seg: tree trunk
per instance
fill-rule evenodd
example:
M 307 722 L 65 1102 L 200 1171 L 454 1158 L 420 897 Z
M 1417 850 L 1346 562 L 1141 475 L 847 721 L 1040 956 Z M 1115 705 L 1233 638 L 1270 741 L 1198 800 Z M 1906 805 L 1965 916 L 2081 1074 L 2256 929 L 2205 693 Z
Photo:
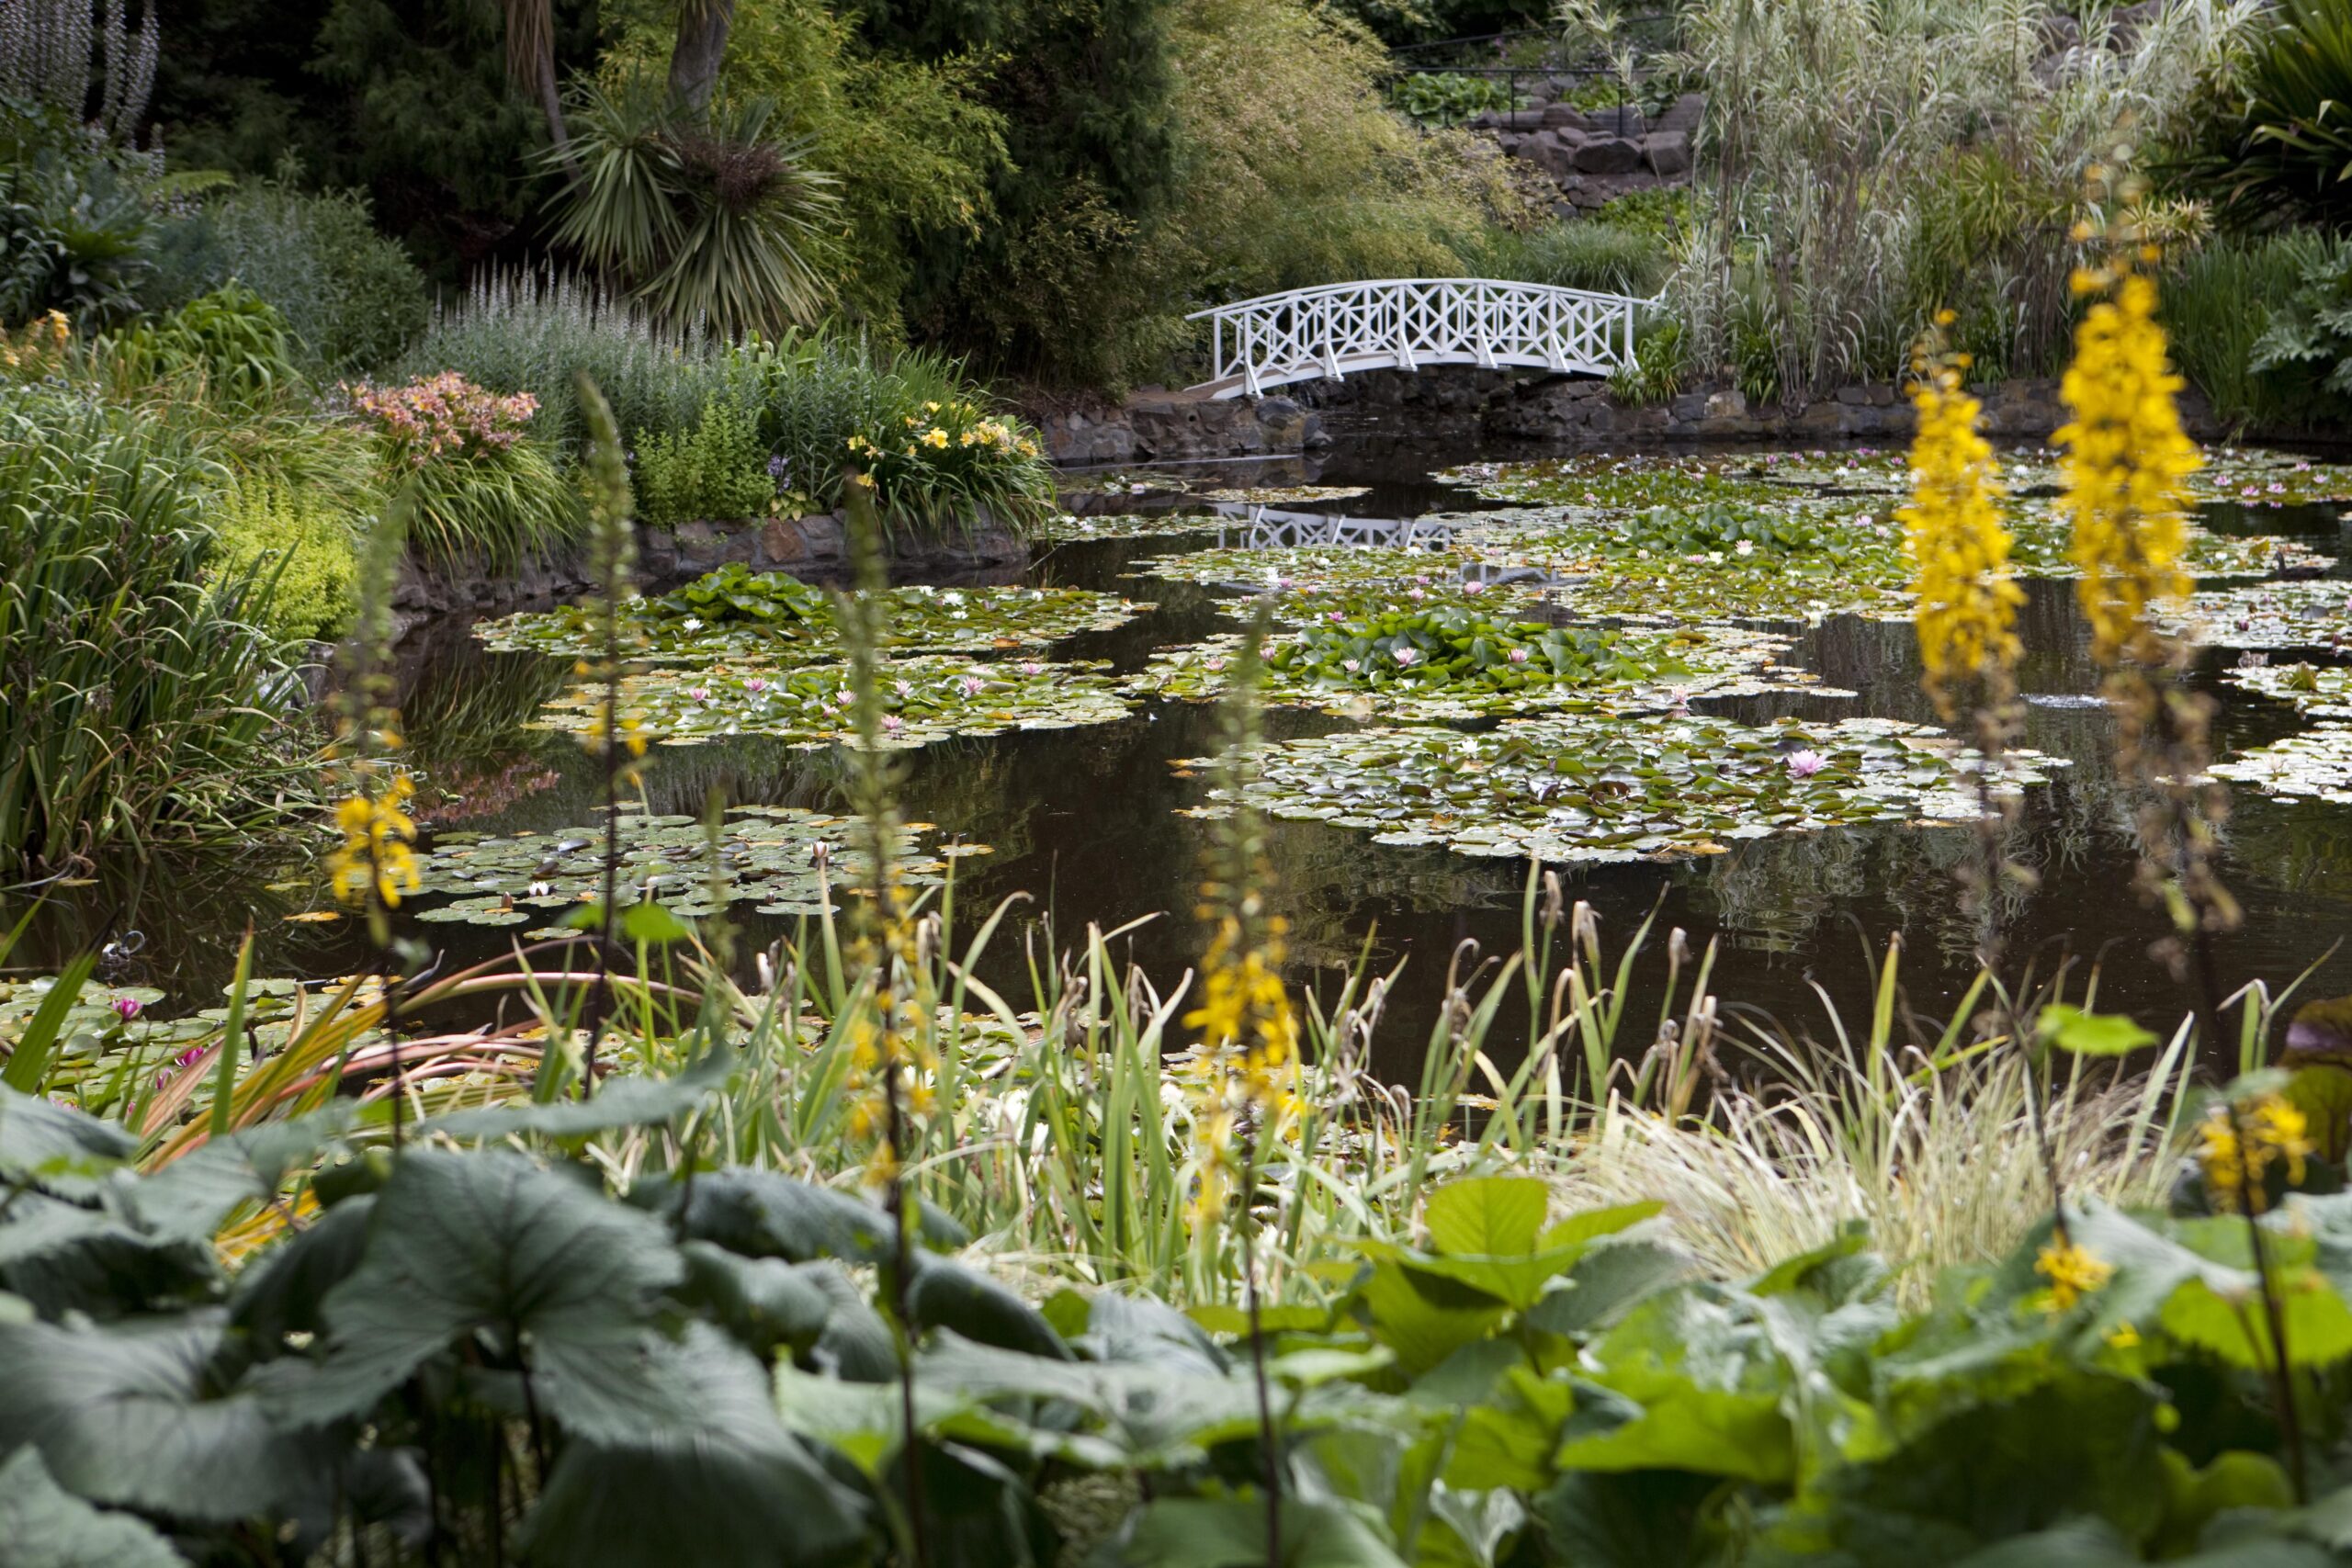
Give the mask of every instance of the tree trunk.
M 547 121 L 551 143 L 568 173 L 578 175 L 560 105 L 554 57 L 552 0 L 504 0 L 505 62 L 508 82 L 536 99 Z
M 680 0 L 678 28 L 668 76 L 670 92 L 674 103 L 698 116 L 707 107 L 716 86 L 730 27 L 735 0 Z

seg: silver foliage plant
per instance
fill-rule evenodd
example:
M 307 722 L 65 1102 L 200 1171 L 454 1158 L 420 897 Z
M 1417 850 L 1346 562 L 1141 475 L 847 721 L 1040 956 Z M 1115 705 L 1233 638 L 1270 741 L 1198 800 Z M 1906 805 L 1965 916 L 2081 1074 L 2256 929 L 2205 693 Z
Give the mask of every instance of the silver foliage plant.
M 129 147 L 152 94 L 160 42 L 158 14 L 151 0 L 144 4 L 136 34 L 130 28 L 125 0 L 104 0 L 102 25 L 93 0 L 0 0 L 0 96 L 51 108 L 89 127 L 97 139 Z M 90 102 L 95 74 L 99 100 L 94 116 Z M 93 48 L 100 57 L 94 69 Z

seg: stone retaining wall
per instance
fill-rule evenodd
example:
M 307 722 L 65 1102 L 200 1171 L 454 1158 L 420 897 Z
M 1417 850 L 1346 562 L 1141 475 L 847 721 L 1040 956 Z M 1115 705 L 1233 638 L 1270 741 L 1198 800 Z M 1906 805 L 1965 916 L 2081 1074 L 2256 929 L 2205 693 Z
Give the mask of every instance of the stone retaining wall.
M 1299 452 L 1326 444 L 1318 416 L 1287 396 L 1220 400 L 1188 391 L 1148 390 L 1134 395 L 1119 407 L 1091 412 L 1075 410 L 1036 415 L 1052 460 L 1065 466 L 1113 466 L 1139 462 L 1220 459 Z
M 1340 437 L 1394 434 L 1455 443 L 1533 444 L 1561 447 L 1623 445 L 1907 440 L 1914 428 L 1914 410 L 1897 388 L 1888 384 L 1848 388 L 1800 406 L 1753 405 L 1735 389 L 1693 389 L 1662 405 L 1641 407 L 1618 401 L 1604 380 L 1503 371 L 1460 370 L 1414 376 L 1393 372 L 1369 372 L 1290 389 L 1319 406 L 1326 428 Z M 2054 380 L 2019 378 L 1976 390 L 1984 404 L 1981 428 L 1989 435 L 2011 439 L 2045 438 L 2067 419 Z M 2184 425 L 2200 440 L 2222 434 L 2203 398 L 2192 389 L 2180 399 Z

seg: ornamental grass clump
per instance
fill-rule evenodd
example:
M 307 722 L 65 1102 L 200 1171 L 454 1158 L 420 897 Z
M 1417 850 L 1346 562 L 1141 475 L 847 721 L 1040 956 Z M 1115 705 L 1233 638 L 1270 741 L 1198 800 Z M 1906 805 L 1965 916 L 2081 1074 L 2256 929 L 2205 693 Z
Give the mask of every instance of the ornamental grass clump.
M 476 559 L 497 570 L 569 545 L 581 529 L 582 503 L 547 451 L 528 435 L 538 400 L 530 392 L 495 395 L 451 371 L 391 389 L 360 385 L 345 389 L 364 423 L 377 437 L 390 479 L 407 492 L 411 547 L 429 563 L 447 567 Z

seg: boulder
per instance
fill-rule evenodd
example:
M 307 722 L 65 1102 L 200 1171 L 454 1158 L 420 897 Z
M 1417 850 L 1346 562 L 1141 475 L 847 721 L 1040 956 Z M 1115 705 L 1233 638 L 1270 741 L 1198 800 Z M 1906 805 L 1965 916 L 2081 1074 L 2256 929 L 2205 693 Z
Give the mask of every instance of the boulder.
M 1539 107 L 1523 107 L 1495 113 L 1495 122 L 1498 128 L 1506 130 L 1531 131 L 1541 129 L 1544 124 L 1545 109 Z
M 1703 412 L 1706 419 L 1741 419 L 1747 416 L 1748 405 L 1744 394 L 1736 389 L 1726 389 L 1708 396 L 1705 401 Z
M 1543 110 L 1542 123 L 1549 128 L 1589 132 L 1595 129 L 1593 123 L 1584 113 L 1567 104 L 1553 104 Z
M 1653 133 L 1678 131 L 1687 136 L 1696 132 L 1703 116 L 1706 99 L 1703 94 L 1689 93 L 1680 96 L 1657 120 L 1650 128 Z
M 1644 161 L 1652 171 L 1662 178 L 1670 179 L 1689 175 L 1692 165 L 1691 151 L 1688 134 L 1679 131 L 1652 133 L 1644 140 Z
M 1619 136 L 1602 136 L 1590 139 L 1576 149 L 1573 155 L 1573 166 L 1578 173 L 1610 175 L 1632 173 L 1641 166 L 1642 148 L 1640 143 L 1629 138 Z
M 1622 137 L 1637 141 L 1646 134 L 1649 129 L 1645 122 L 1643 112 L 1637 105 L 1627 103 L 1622 105 L 1600 107 L 1586 112 L 1586 118 L 1597 135 Z

